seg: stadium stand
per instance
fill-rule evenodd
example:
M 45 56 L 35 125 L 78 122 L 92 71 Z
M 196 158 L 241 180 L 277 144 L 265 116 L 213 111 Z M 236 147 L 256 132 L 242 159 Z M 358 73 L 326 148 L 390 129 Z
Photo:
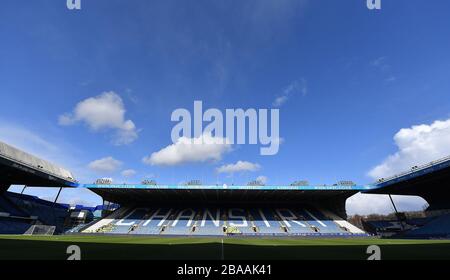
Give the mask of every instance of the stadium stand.
M 31 221 L 14 219 L 10 218 L 0 217 L 0 232 L 3 234 L 23 234 L 32 226 Z
M 34 225 L 34 230 L 29 234 L 41 234 L 71 232 L 77 232 L 71 228 L 76 227 L 80 229 L 85 225 L 93 220 L 94 213 L 103 206 L 91 207 L 86 207 L 79 205 L 72 206 L 65 204 L 61 204 L 47 201 L 34 196 L 9 192 L 5 192 L 0 195 L 0 218 L 2 218 L 2 227 L 0 227 L 0 234 L 23 234 L 27 232 L 22 229 L 28 229 Z M 8 225 L 9 229 L 4 229 Z
M 420 227 L 416 229 L 412 229 L 404 234 L 405 237 L 420 238 L 450 238 L 450 214 L 446 214 L 435 218 Z
M 171 216 L 170 218 L 169 224 L 171 224 L 172 225 L 167 228 L 169 229 L 164 232 L 165 234 L 176 235 L 186 235 L 191 233 L 193 224 L 195 224 L 191 221 L 194 220 L 196 213 L 194 209 L 188 208 L 187 209 L 179 210 L 176 215 L 177 216 Z
M 297 209 L 293 210 L 289 209 L 276 209 L 275 211 L 278 219 L 281 221 L 281 230 L 289 234 L 298 235 L 307 235 L 312 234 L 318 232 L 311 223 L 305 219 L 304 215 L 301 214 L 301 210 Z
M 345 230 L 333 220 L 325 216 L 320 210 L 309 207 L 305 208 L 220 208 L 215 207 L 191 208 L 135 208 L 129 211 L 122 211 L 118 210 L 106 219 L 101 220 L 82 232 L 93 233 L 97 232 L 113 234 L 158 235 L 182 235 L 205 236 L 244 235 L 272 235 L 289 236 L 302 235 L 306 236 L 313 235 L 319 236 L 344 235 L 352 236 L 365 234 L 360 230 Z
M 269 209 L 263 209 L 259 208 L 257 209 L 250 209 L 249 211 L 251 215 L 258 234 L 263 235 L 275 235 L 285 233 L 281 229 L 281 225 L 279 221 L 275 217 L 274 213 Z
M 121 207 L 102 219 L 96 221 L 80 232 L 91 233 L 97 233 L 107 231 L 112 227 L 112 225 L 116 218 L 123 217 L 131 210 L 127 207 Z
M 297 181 L 290 185 L 267 186 L 257 182 L 239 186 L 202 185 L 201 181 L 193 180 L 181 185 L 160 185 L 153 181 L 145 181 L 140 184 L 114 184 L 110 178 L 99 179 L 93 184 L 78 184 L 70 171 L 0 142 L 0 233 L 22 233 L 29 232 L 41 234 L 57 233 L 95 233 L 168 236 L 172 235 L 213 236 L 239 235 L 244 236 L 359 236 L 367 234 L 363 231 L 346 221 L 347 216 L 345 206 L 346 199 L 359 192 L 370 194 L 413 195 L 423 197 L 429 203 L 422 218 L 406 219 L 396 212 L 397 220 L 363 222 L 368 232 L 386 236 L 413 238 L 450 238 L 450 192 L 441 186 L 450 184 L 450 157 L 435 161 L 389 178 L 382 178 L 372 185 L 357 185 L 351 181 L 341 181 L 332 185 L 310 185 L 308 181 Z M 6 192 L 10 185 L 19 185 L 64 188 L 85 188 L 101 196 L 105 204 L 97 207 L 70 206 L 47 201 L 31 196 Z
M 6 194 L 0 194 L 0 212 L 7 213 L 11 216 L 14 216 L 23 217 L 28 215 L 18 207 L 12 202 L 10 200 L 7 196 Z
M 313 208 L 309 208 L 307 209 L 303 209 L 305 215 L 307 215 L 308 219 L 308 223 L 312 224 L 313 225 L 317 228 L 318 228 L 321 233 L 328 234 L 334 234 L 339 235 L 344 234 L 347 232 L 346 231 L 336 224 L 334 220 L 331 220 L 322 213 L 319 211 Z
M 391 237 L 396 235 L 397 234 L 402 232 L 403 230 L 402 224 L 399 221 L 395 220 L 388 220 L 390 221 L 382 220 L 377 220 L 375 221 L 364 221 L 363 224 L 364 230 L 369 233 L 373 235 L 375 235 L 383 237 Z
M 170 214 L 170 209 L 151 209 L 153 210 L 139 208 L 134 210 L 131 215 L 128 216 L 125 221 L 128 221 L 129 229 L 130 227 L 131 234 L 159 234 L 166 219 Z
M 428 217 L 406 219 L 402 221 L 396 220 L 371 220 L 363 222 L 363 226 L 367 233 L 384 237 L 401 238 L 450 238 L 450 214 L 440 214 L 436 215 L 432 215 Z
M 68 209 L 65 207 L 59 204 L 40 199 L 36 197 L 32 196 L 8 192 L 4 195 L 25 213 L 27 213 L 22 216 L 29 216 L 36 217 L 42 224 L 47 225 L 52 225 L 56 226 L 56 232 L 62 232 L 64 228 L 64 223 L 66 218 L 68 214 Z

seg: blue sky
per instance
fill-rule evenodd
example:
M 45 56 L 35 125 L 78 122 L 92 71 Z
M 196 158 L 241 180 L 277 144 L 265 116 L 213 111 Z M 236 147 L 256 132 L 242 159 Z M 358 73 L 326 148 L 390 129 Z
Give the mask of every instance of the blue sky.
M 0 118 L 0 140 L 27 150 L 70 169 L 80 181 L 88 183 L 99 177 L 112 177 L 117 182 L 140 182 L 144 177 L 153 178 L 160 183 L 175 184 L 196 178 L 205 183 L 228 183 L 243 184 L 263 175 L 269 184 L 287 184 L 305 178 L 314 184 L 331 184 L 339 180 L 348 179 L 363 184 L 370 183 L 377 177 L 394 173 L 413 165 L 450 154 L 446 146 L 450 128 L 450 81 L 448 74 L 450 63 L 449 1 L 383 1 L 381 11 L 369 11 L 364 1 L 287 0 L 207 1 L 168 1 L 82 0 L 82 11 L 68 11 L 63 0 L 34 1 L 4 0 L 0 10 L 0 92 L 2 103 Z M 178 108 L 193 109 L 193 100 L 202 100 L 204 108 L 280 108 L 280 136 L 284 139 L 276 156 L 260 156 L 258 145 L 235 145 L 215 160 L 191 161 L 178 165 L 164 166 L 145 164 L 142 159 L 171 145 L 170 133 L 174 123 L 170 121 L 171 112 Z M 77 115 L 76 105 L 103 102 L 108 92 L 117 108 L 107 120 L 94 121 L 89 113 Z M 65 191 L 61 201 L 98 203 L 98 197 L 79 191 Z M 217 168 L 241 161 L 254 164 L 247 172 L 218 173 Z M 49 198 L 55 191 L 37 189 L 26 192 Z M 423 202 L 410 202 L 399 198 L 405 209 L 422 206 Z M 106 159 L 110 171 L 100 171 L 95 161 Z M 125 142 L 117 140 L 122 132 L 129 133 Z M 120 174 L 125 170 L 131 170 L 127 177 Z M 68 116 L 69 122 L 61 121 L 62 116 Z

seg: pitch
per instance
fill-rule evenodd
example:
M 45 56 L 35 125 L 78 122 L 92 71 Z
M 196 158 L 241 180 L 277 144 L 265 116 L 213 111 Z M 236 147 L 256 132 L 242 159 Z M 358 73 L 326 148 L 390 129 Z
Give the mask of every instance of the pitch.
M 394 259 L 450 259 L 450 240 L 401 240 L 366 238 L 342 238 L 322 239 L 313 238 L 221 238 L 181 237 L 173 238 L 114 236 L 81 236 L 77 235 L 55 236 L 28 236 L 6 235 L 0 237 L 0 259 L 50 259 L 63 260 L 68 258 L 67 249 L 70 245 L 78 245 L 81 250 L 81 259 L 85 260 L 96 259 L 121 259 L 193 260 L 197 259 L 210 260 L 288 260 L 296 259 L 303 260 L 340 260 L 344 259 L 365 260 L 371 256 L 366 252 L 369 245 L 379 245 L 381 253 L 381 259 L 385 260 Z

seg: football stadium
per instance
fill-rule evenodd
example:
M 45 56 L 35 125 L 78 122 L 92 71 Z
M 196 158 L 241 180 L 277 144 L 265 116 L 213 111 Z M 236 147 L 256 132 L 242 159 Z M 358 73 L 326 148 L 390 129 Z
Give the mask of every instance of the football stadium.
M 103 280 L 108 272 L 133 277 L 200 279 L 218 275 L 221 267 L 230 275 L 269 277 L 284 272 L 286 280 L 302 277 L 344 277 L 352 279 L 366 277 L 421 272 L 435 274 L 446 265 L 427 270 L 422 267 L 393 264 L 393 270 L 376 269 L 373 273 L 354 271 L 391 262 L 368 262 L 372 260 L 450 260 L 450 0 L 384 0 L 194 0 L 0 0 L 0 261 L 8 260 L 119 260 L 118 265 L 109 262 L 90 271 L 71 267 L 66 274 L 52 271 L 61 265 L 37 265 L 35 270 L 23 261 L 10 275 L 21 272 L 83 278 L 96 271 Z M 317 270 L 309 266 L 308 260 L 321 260 Z M 357 260 L 358 265 L 342 265 L 340 260 Z
M 381 178 L 373 185 L 357 185 L 350 181 L 339 182 L 333 185 L 312 186 L 306 180 L 283 186 L 266 186 L 253 181 L 247 185 L 203 185 L 196 180 L 183 185 L 161 185 L 153 181 L 144 181 L 140 184 L 114 184 L 108 179 L 99 179 L 93 184 L 83 184 L 77 181 L 70 171 L 2 142 L 0 146 L 0 184 L 1 188 L 0 205 L 0 259 L 23 258 L 25 248 L 27 258 L 67 259 L 66 247 L 75 244 L 80 247 L 86 259 L 234 259 L 368 259 L 367 247 L 374 245 L 380 246 L 384 259 L 450 259 L 450 199 L 448 190 L 442 187 L 450 183 L 450 158 L 440 159 L 423 166 L 414 166 L 408 171 L 389 178 Z M 347 199 L 358 192 L 370 194 L 411 195 L 423 197 L 429 204 L 422 218 L 409 219 L 401 212 L 396 212 L 396 219 L 391 221 L 371 221 L 361 229 L 347 221 L 345 203 Z M 57 202 L 59 194 L 66 188 L 85 188 L 100 196 L 105 203 L 96 207 L 61 204 Z M 38 187 L 59 188 L 58 195 L 53 202 L 22 194 L 7 191 L 11 185 L 23 185 L 27 188 Z M 390 235 L 383 235 L 389 228 L 393 228 Z

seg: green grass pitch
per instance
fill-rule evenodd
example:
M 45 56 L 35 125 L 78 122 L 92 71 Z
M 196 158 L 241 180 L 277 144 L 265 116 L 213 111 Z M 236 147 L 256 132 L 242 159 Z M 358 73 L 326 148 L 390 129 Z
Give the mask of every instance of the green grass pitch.
M 68 258 L 66 250 L 69 245 L 78 245 L 81 250 L 81 258 L 85 260 L 94 259 L 154 259 L 165 260 L 169 259 L 182 260 L 202 259 L 207 260 L 270 260 L 323 259 L 334 260 L 349 259 L 364 260 L 370 256 L 366 253 L 368 245 L 378 245 L 381 249 L 381 259 L 450 259 L 450 240 L 401 240 L 366 238 L 234 238 L 168 237 L 120 236 L 76 235 L 54 236 L 34 236 L 0 235 L 0 259 L 58 259 L 63 260 Z

